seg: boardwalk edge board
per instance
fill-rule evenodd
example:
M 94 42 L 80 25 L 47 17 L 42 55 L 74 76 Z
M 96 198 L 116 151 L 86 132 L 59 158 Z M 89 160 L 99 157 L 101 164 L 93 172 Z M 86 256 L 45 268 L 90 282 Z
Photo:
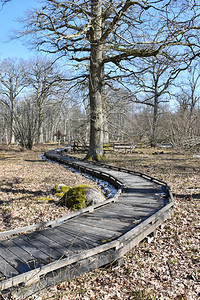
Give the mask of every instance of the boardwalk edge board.
M 120 172 L 124 172 L 142 177 L 157 184 L 164 187 L 166 195 L 168 199 L 168 203 L 150 216 L 145 219 L 131 229 L 114 240 L 95 247 L 56 261 L 27 272 L 5 280 L 0 283 L 0 289 L 3 293 L 9 291 L 15 295 L 25 298 L 43 288 L 71 278 L 75 276 L 121 259 L 121 257 L 151 233 L 173 214 L 174 202 L 170 188 L 165 182 L 142 173 L 133 171 L 104 164 L 99 164 L 87 163 L 86 166 L 79 164 L 77 159 L 72 157 L 68 159 L 62 155 L 62 151 L 50 151 L 45 153 L 46 158 L 65 164 L 85 173 L 88 173 L 98 178 L 105 179 L 118 188 L 117 194 L 112 198 L 106 201 L 102 204 L 97 204 L 52 221 L 42 223 L 15 229 L 7 232 L 0 233 L 0 237 L 7 237 L 30 230 L 40 229 L 44 227 L 53 227 L 57 226 L 61 223 L 82 215 L 85 213 L 92 212 L 96 209 L 103 207 L 117 201 L 120 194 L 123 193 L 123 189 L 127 187 L 119 179 L 111 175 L 95 169 L 99 166 L 109 169 L 116 170 Z

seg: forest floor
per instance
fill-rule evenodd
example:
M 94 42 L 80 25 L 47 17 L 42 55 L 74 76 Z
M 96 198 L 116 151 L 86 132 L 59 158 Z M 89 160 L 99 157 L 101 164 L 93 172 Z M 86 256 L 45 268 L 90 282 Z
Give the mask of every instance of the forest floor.
M 149 244 L 145 241 L 141 242 L 123 257 L 124 264 L 120 267 L 116 268 L 112 266 L 95 270 L 63 283 L 42 291 L 29 299 L 64 299 L 76 300 L 80 299 L 87 300 L 134 299 L 138 300 L 143 299 L 200 299 L 200 259 L 199 255 L 200 245 L 200 160 L 199 153 L 179 151 L 172 149 L 137 149 L 131 154 L 116 153 L 107 155 L 106 163 L 120 166 L 142 172 L 165 181 L 171 186 L 175 202 L 175 211 L 173 217 L 164 223 L 162 227 L 156 230 L 156 238 Z M 42 159 L 40 155 L 45 151 L 52 148 L 56 148 L 56 145 L 45 145 L 36 147 L 31 151 L 21 151 L 16 146 L 9 147 L 0 145 L 0 231 L 8 230 L 14 228 L 50 220 L 70 212 L 66 209 L 55 204 L 57 199 L 51 189 L 58 183 L 63 183 L 72 187 L 79 184 L 85 183 L 96 187 L 96 183 L 55 163 L 52 163 Z

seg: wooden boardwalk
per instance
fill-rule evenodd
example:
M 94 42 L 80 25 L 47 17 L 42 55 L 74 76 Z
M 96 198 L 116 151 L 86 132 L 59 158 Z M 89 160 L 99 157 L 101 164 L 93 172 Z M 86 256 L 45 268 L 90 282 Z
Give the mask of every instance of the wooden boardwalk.
M 47 158 L 63 163 L 67 164 L 83 172 L 88 173 L 108 181 L 117 187 L 119 191 L 115 197 L 99 205 L 95 205 L 63 217 L 57 220 L 22 229 L 18 229 L 5 233 L 0 233 L 0 236 L 9 236 L 0 242 L 0 280 L 2 294 L 10 292 L 16 295 L 20 298 L 24 298 L 43 288 L 71 278 L 80 274 L 115 261 L 120 261 L 120 258 L 135 245 L 150 234 L 172 214 L 174 202 L 169 187 L 163 182 L 143 174 L 115 167 L 81 161 L 64 156 L 58 151 L 51 151 L 45 154 Z M 24 234 L 16 235 L 16 233 L 37 228 L 38 227 L 48 227 L 42 229 Z

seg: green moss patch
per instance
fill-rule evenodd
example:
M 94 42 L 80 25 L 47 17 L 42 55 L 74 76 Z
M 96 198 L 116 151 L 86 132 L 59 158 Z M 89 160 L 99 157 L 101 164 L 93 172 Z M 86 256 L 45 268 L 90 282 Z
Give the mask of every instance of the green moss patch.
M 56 193 L 56 197 L 58 198 L 62 198 L 63 197 L 65 193 L 61 192 L 60 193 Z
M 70 188 L 70 187 L 64 184 L 56 184 L 56 185 L 53 189 L 54 192 L 59 193 L 63 193 L 63 194 L 67 192 Z
M 59 203 L 61 205 L 66 206 L 71 209 L 74 210 L 82 209 L 87 207 L 88 205 L 86 197 L 86 194 L 87 188 L 90 188 L 90 186 L 83 184 L 69 189 L 60 200 Z

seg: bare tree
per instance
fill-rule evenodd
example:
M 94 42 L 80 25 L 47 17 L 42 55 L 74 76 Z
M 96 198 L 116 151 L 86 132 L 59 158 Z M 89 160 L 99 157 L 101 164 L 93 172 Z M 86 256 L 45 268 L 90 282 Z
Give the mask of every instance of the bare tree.
M 28 67 L 28 78 L 29 86 L 32 91 L 36 105 L 38 109 L 38 123 L 37 138 L 37 142 L 43 142 L 42 129 L 43 122 L 44 118 L 44 111 L 47 107 L 47 105 L 51 105 L 60 99 L 58 96 L 61 90 L 61 85 L 62 85 L 62 93 L 64 93 L 64 87 L 61 83 L 62 79 L 61 73 L 57 66 L 52 63 L 53 62 L 44 58 L 36 58 L 29 61 Z
M 133 76 L 134 90 L 134 95 L 130 98 L 134 102 L 147 105 L 152 108 L 151 136 L 150 141 L 151 146 L 154 147 L 156 146 L 157 142 L 158 119 L 160 114 L 159 109 L 162 103 L 168 102 L 170 98 L 168 96 L 170 92 L 169 88 L 175 84 L 175 80 L 180 73 L 188 68 L 191 62 L 191 61 L 185 60 L 184 56 L 177 53 L 173 53 L 169 50 L 161 55 L 157 55 L 157 57 L 145 58 L 140 59 L 140 64 L 135 64 L 137 71 L 135 71 Z
M 7 109 L 0 101 L 0 141 L 2 142 L 6 142 L 7 145 L 8 143 L 8 127 L 9 121 L 10 117 L 9 119 L 9 114 Z
M 25 88 L 27 86 L 27 82 L 25 66 L 24 61 L 21 60 L 19 61 L 15 59 L 4 59 L 0 64 L 0 102 L 8 109 L 10 116 L 10 130 L 9 141 L 10 143 L 14 143 L 14 119 L 15 107 L 19 96 Z
M 176 99 L 180 106 L 180 109 L 185 110 L 189 110 L 191 114 L 192 115 L 200 99 L 199 86 L 200 88 L 200 72 L 199 65 L 200 64 L 196 63 L 188 69 L 188 74 L 187 78 L 185 75 L 184 85 L 183 82 L 180 86 L 180 91 L 181 92 L 176 94 Z
M 32 149 L 34 141 L 36 136 L 38 120 L 37 108 L 33 100 L 33 96 L 29 94 L 30 95 L 27 95 L 25 99 L 20 101 L 16 109 L 15 118 L 15 124 L 14 129 L 16 138 L 20 145 L 24 148 Z
M 196 62 L 188 71 L 188 76 L 184 76 L 184 82 L 179 85 L 180 92 L 176 93 L 175 98 L 179 105 L 175 120 L 173 122 L 175 130 L 176 127 L 177 134 L 176 132 L 177 138 L 176 136 L 177 143 L 181 144 L 183 142 L 188 139 L 194 138 L 198 137 L 200 124 L 199 123 L 199 115 L 198 104 L 200 99 L 200 95 L 199 91 L 200 81 L 199 66 Z M 175 141 L 174 133 L 173 138 Z M 172 132 L 175 133 L 175 131 Z

